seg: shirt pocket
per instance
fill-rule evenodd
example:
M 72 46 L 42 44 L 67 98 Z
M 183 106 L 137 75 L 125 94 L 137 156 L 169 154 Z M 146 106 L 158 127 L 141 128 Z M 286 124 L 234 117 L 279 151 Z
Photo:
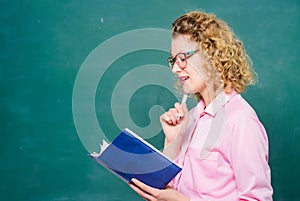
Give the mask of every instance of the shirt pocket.
M 215 152 L 209 153 L 204 159 L 200 158 L 200 154 L 199 152 L 196 154 L 191 152 L 187 154 L 182 174 L 182 181 L 187 188 L 192 191 L 199 194 L 203 193 L 207 193 L 211 192 L 214 188 L 216 183 L 217 169 L 218 167 L 219 153 Z

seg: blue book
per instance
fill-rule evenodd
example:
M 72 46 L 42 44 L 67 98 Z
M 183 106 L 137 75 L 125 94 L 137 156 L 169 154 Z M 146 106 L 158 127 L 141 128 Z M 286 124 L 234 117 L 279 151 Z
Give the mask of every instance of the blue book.
M 181 171 L 180 167 L 174 163 L 166 156 L 150 144 L 130 130 L 126 128 L 109 144 L 104 141 L 101 147 L 100 153 L 91 152 L 90 156 L 103 166 L 126 182 L 131 182 L 131 178 L 135 178 L 146 184 L 155 188 L 161 189 L 165 188 L 170 181 Z

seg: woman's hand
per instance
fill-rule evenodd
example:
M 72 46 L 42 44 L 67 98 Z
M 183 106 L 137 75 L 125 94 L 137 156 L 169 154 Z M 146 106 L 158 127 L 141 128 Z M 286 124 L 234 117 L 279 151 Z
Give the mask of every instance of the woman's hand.
M 173 142 L 179 135 L 183 135 L 186 131 L 189 119 L 188 116 L 188 111 L 186 103 L 183 103 L 181 106 L 179 103 L 175 103 L 174 108 L 168 109 L 170 110 L 166 112 L 160 116 L 160 121 L 166 138 L 165 139 L 165 145 L 166 145 Z
M 147 185 L 136 179 L 132 179 L 132 182 L 135 184 L 129 183 L 129 186 L 136 192 L 144 199 L 148 201 L 189 201 L 189 198 L 188 198 L 180 193 L 169 186 L 163 190 L 157 189 Z

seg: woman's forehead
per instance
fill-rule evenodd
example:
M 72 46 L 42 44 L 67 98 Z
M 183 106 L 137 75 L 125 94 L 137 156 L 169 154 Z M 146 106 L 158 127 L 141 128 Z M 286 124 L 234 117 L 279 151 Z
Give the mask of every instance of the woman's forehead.
M 198 48 L 198 44 L 196 42 L 192 41 L 191 41 L 189 37 L 185 35 L 177 35 L 177 36 L 172 38 L 171 45 L 171 54 L 173 55 L 180 53 L 186 52 L 194 50 Z

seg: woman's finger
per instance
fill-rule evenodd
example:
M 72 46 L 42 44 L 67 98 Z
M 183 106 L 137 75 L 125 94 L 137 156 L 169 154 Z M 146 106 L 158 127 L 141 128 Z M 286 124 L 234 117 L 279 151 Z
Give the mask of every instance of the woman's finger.
M 164 122 L 170 125 L 176 125 L 180 123 L 182 118 L 183 118 L 184 114 L 184 110 L 180 104 L 179 103 L 175 103 L 174 108 L 170 108 L 169 111 L 165 112 L 161 117 L 162 125 Z
M 131 188 L 135 191 L 142 197 L 148 200 L 155 200 L 155 196 L 157 193 L 158 189 L 151 187 L 145 184 L 134 178 L 132 180 L 133 184 L 129 184 Z
M 178 103 L 175 103 L 174 107 L 175 107 L 178 113 L 178 116 L 180 116 L 180 118 L 184 116 L 184 112 L 182 107 L 183 106 Z
M 144 199 L 150 201 L 154 199 L 153 196 L 152 196 L 149 194 L 143 191 L 139 188 L 133 184 L 131 183 L 129 183 L 130 188 L 132 189 L 140 196 Z
M 134 178 L 131 180 L 131 181 L 141 189 L 145 192 L 149 193 L 147 194 L 156 195 L 158 190 L 158 189 L 152 187 L 147 185 L 140 181 Z

